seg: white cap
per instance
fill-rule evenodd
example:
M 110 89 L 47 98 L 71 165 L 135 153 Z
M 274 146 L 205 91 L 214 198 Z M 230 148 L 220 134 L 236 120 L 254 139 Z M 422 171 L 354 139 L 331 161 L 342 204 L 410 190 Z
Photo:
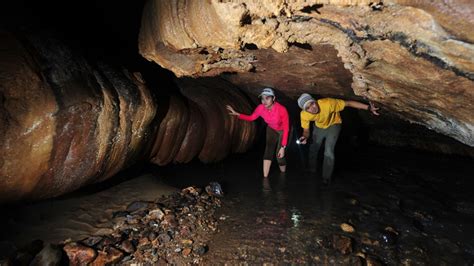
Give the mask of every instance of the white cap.
M 301 109 L 305 110 L 308 104 L 312 102 L 315 102 L 315 100 L 311 95 L 307 93 L 304 93 L 298 98 L 297 103 L 298 101 L 298 105 Z
M 269 88 L 264 88 L 259 96 L 259 97 L 266 96 L 271 96 L 275 97 L 275 95 L 273 89 Z

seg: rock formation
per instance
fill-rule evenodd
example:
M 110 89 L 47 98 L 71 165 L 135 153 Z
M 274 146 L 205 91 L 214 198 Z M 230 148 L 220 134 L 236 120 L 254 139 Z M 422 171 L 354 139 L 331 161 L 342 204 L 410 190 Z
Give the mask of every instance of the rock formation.
M 303 91 L 325 95 L 353 98 L 361 97 L 375 101 L 387 112 L 408 121 L 419 124 L 456 139 L 470 146 L 474 146 L 474 7 L 470 0 L 442 1 L 414 1 L 398 0 L 376 1 L 361 0 L 267 1 L 221 1 L 149 0 L 144 8 L 139 39 L 139 48 L 142 56 L 172 71 L 179 77 L 187 76 L 196 77 L 219 75 L 254 94 L 262 85 L 273 86 L 293 99 Z
M 249 104 L 242 94 L 228 83 L 217 92 L 217 88 L 211 88 L 216 94 L 206 95 L 206 102 L 177 95 L 172 95 L 169 99 L 157 99 L 156 92 L 147 87 L 139 73 L 130 74 L 127 70 L 114 68 L 103 63 L 92 63 L 77 55 L 53 37 L 43 33 L 18 36 L 0 30 L 0 202 L 10 200 L 46 198 L 67 193 L 85 185 L 105 180 L 138 161 L 149 161 L 161 165 L 173 162 L 188 162 L 198 156 L 202 161 L 209 162 L 220 160 L 232 152 L 243 152 L 255 141 L 255 124 L 235 122 L 217 103 L 229 102 L 229 95 L 234 95 L 234 102 L 250 109 Z M 182 89 L 192 94 L 192 84 L 183 84 Z M 209 113 L 204 105 L 213 105 L 216 109 Z M 215 115 L 214 111 L 222 112 Z

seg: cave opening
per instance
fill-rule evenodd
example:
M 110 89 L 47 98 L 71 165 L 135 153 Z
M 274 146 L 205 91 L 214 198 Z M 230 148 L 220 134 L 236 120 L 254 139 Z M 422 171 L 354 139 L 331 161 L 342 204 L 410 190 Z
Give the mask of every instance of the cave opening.
M 472 117 L 463 113 L 450 121 L 451 110 L 426 107 L 429 103 L 461 105 L 434 92 L 426 103 L 396 101 L 411 94 L 397 89 L 400 84 L 411 86 L 404 80 L 395 80 L 403 73 L 395 67 L 405 50 L 388 51 L 382 60 L 377 54 L 355 64 L 346 58 L 360 58 L 376 49 L 367 44 L 360 49 L 351 43 L 352 55 L 345 57 L 340 36 L 332 32 L 321 43 L 288 40 L 282 43 L 283 31 L 271 42 L 261 41 L 273 35 L 251 38 L 295 22 L 297 32 L 317 23 L 310 17 L 295 21 L 288 14 L 294 12 L 331 17 L 321 19 L 346 27 L 338 12 L 357 11 L 360 6 L 346 7 L 329 4 L 290 6 L 272 11 L 273 6 L 236 5 L 223 13 L 226 2 L 214 7 L 211 0 L 201 7 L 199 2 L 149 0 L 130 3 L 103 0 L 44 3 L 23 1 L 10 2 L 0 13 L 0 213 L 0 265 L 50 264 L 97 265 L 142 263 L 201 264 L 251 263 L 383 265 L 402 264 L 471 264 L 474 260 L 474 199 L 471 193 L 474 149 L 445 132 L 472 137 Z M 334 149 L 334 171 L 329 185 L 323 184 L 324 168 L 331 151 L 327 137 L 315 157 L 314 145 L 319 134 L 312 121 L 307 145 L 298 142 L 304 133 L 298 97 L 305 92 L 319 100 L 329 98 L 343 101 L 346 107 L 340 112 L 342 127 Z M 274 154 L 268 178 L 262 176 L 264 155 L 269 135 L 266 122 L 260 118 L 253 122 L 240 120 L 229 114 L 228 104 L 240 113 L 249 115 L 263 102 L 259 96 L 263 88 L 272 88 L 277 102 L 285 107 L 289 115 L 288 143 L 285 150 L 287 169 L 282 173 Z M 382 83 L 394 104 L 375 94 L 361 95 L 356 87 L 362 74 L 375 79 L 365 89 L 380 93 L 377 86 Z M 199 27 L 212 32 L 177 31 L 164 35 L 184 16 L 183 25 L 194 27 L 198 18 L 223 24 Z M 148 35 L 162 34 L 150 45 L 165 63 L 159 65 L 144 52 L 150 43 L 140 33 L 144 28 Z M 399 6 L 373 2 L 368 7 L 380 16 Z M 462 69 L 464 65 L 446 67 L 446 61 L 429 55 L 443 70 Z M 370 98 L 380 108 L 378 117 L 365 110 Z M 230 27 L 235 24 L 250 30 L 243 36 L 236 37 Z M 177 14 L 158 17 L 146 14 L 176 9 Z M 180 43 L 164 37 L 187 32 Z M 426 127 L 439 129 L 441 122 L 452 128 L 440 134 Z M 212 15 L 227 14 L 229 21 L 213 20 Z M 237 39 L 241 47 L 221 36 L 222 32 Z M 428 112 L 427 121 L 417 121 L 419 112 Z M 464 80 L 457 92 L 463 94 L 468 83 Z M 366 32 L 350 30 L 360 39 Z M 165 25 L 158 25 L 148 21 L 150 16 Z M 377 80 L 381 75 L 395 77 L 387 80 Z M 419 105 L 417 109 L 402 109 L 406 102 L 408 107 Z M 411 39 L 405 37 L 402 44 L 411 45 Z M 261 18 L 263 30 L 255 30 Z M 347 102 L 360 102 L 358 109 Z M 378 44 L 391 41 L 373 39 Z M 317 159 L 315 170 L 309 167 Z M 354 69 L 361 66 L 362 70 L 356 74 Z M 427 92 L 412 91 L 418 96 Z

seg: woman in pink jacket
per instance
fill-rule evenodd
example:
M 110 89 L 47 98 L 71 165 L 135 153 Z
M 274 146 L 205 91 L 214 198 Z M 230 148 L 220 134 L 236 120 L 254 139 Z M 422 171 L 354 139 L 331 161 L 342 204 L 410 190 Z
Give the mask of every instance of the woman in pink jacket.
M 282 105 L 275 101 L 275 96 L 274 91 L 270 88 L 265 88 L 259 96 L 262 103 L 256 107 L 255 111 L 250 115 L 246 115 L 238 113 L 229 105 L 227 105 L 230 115 L 234 115 L 243 120 L 250 121 L 256 120 L 258 117 L 262 117 L 267 124 L 268 124 L 266 132 L 266 147 L 263 160 L 263 174 L 265 178 L 268 176 L 273 157 L 277 151 L 277 159 L 281 172 L 286 172 L 286 167 L 285 150 L 288 142 L 289 128 L 289 119 L 287 109 Z

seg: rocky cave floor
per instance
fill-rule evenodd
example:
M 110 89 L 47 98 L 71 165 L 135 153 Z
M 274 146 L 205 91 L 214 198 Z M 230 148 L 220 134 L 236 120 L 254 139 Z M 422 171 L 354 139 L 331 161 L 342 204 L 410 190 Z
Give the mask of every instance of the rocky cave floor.
M 304 167 L 290 159 L 287 174 L 280 174 L 275 166 L 267 180 L 261 178 L 261 152 L 257 149 L 244 155 L 234 156 L 216 164 L 204 165 L 196 162 L 186 165 L 146 168 L 148 178 L 133 178 L 93 193 L 83 190 L 70 196 L 2 210 L 6 218 L 2 219 L 2 256 L 10 249 L 10 259 L 0 260 L 1 265 L 17 264 L 30 261 L 63 256 L 57 263 L 68 263 L 102 265 L 106 263 L 130 264 L 139 262 L 162 263 L 235 264 L 239 263 L 262 264 L 401 265 L 473 265 L 474 257 L 474 199 L 471 192 L 473 163 L 471 159 L 405 151 L 393 151 L 377 147 L 345 154 L 339 151 L 334 180 L 329 188 L 322 187 L 316 174 L 304 172 Z M 220 182 L 225 194 L 223 198 L 209 196 L 206 191 L 189 187 L 203 188 L 212 181 Z M 290 152 L 294 159 L 298 153 L 297 149 Z M 158 179 L 163 182 L 157 186 L 153 182 Z M 165 196 L 159 199 L 157 190 Z M 34 216 L 42 216 L 40 223 Z M 162 187 L 171 188 L 164 193 Z M 52 247 L 46 243 L 60 244 Z M 84 228 L 86 223 L 95 225 Z

